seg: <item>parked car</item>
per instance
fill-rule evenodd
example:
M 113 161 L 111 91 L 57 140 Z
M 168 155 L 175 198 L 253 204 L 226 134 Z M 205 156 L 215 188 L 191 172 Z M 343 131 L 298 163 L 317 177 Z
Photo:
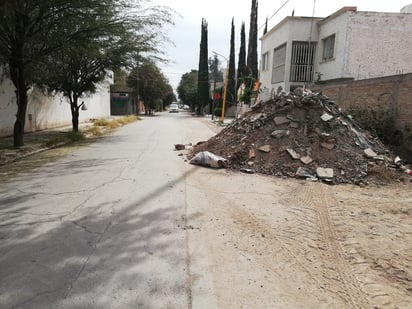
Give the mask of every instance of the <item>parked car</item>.
M 171 103 L 169 107 L 169 113 L 174 113 L 172 112 L 178 113 L 179 111 L 178 105 L 175 103 Z

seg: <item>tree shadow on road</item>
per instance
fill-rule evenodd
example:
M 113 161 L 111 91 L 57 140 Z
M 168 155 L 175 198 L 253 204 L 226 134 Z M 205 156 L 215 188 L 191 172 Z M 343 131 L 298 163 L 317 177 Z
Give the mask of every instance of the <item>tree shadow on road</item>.
M 9 224 L 0 226 L 0 308 L 53 308 L 57 307 L 70 308 L 112 308 L 113 304 L 118 308 L 154 308 L 165 307 L 184 308 L 189 302 L 187 276 L 186 228 L 184 229 L 186 210 L 185 192 L 173 188 L 184 187 L 185 178 L 197 170 L 194 166 L 184 174 L 169 181 L 167 179 L 149 192 L 144 193 L 136 191 L 136 198 L 124 200 L 120 197 L 94 204 L 90 198 L 88 203 L 79 204 L 71 213 L 38 213 L 29 206 L 21 206 L 15 205 L 36 197 L 32 195 L 9 196 L 1 200 L 1 217 L 10 219 Z M 5 213 L 6 205 L 12 205 L 13 217 Z M 55 205 L 56 209 L 61 207 L 58 203 L 62 202 L 56 194 Z M 156 200 L 162 200 L 162 207 L 154 207 Z M 34 183 L 27 189 L 34 192 L 36 187 Z

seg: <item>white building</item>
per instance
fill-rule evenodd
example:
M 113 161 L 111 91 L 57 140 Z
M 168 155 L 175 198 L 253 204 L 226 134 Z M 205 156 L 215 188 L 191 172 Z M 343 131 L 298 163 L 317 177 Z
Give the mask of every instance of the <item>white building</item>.
M 52 96 L 47 96 L 36 90 L 29 90 L 28 103 L 25 126 L 25 131 L 28 132 L 66 125 L 71 125 L 71 113 L 70 106 L 66 98 L 60 95 Z M 15 91 L 15 87 L 10 80 L 3 76 L 0 80 L 0 136 L 5 136 L 13 134 L 13 129 L 16 118 L 17 108 Z M 92 118 L 102 118 L 110 116 L 110 84 L 113 84 L 113 78 L 110 77 L 98 87 L 98 91 L 91 96 L 79 99 L 84 102 L 88 110 L 80 110 L 79 122 L 85 122 Z M 2 74 L 0 67 L 0 77 Z
M 261 85 L 272 93 L 282 89 L 288 91 L 303 85 L 309 85 L 316 81 L 324 81 L 342 79 L 365 79 L 412 72 L 412 13 L 402 13 L 362 12 L 353 7 L 345 7 L 325 18 L 313 17 L 287 17 L 261 37 L 261 53 L 260 76 Z

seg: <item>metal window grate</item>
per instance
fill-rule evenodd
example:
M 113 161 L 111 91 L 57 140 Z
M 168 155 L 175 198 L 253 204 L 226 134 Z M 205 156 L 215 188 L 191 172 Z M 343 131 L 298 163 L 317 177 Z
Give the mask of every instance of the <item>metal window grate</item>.
M 313 81 L 313 71 L 314 57 L 316 49 L 316 42 L 298 41 L 294 41 L 292 44 L 291 65 L 290 76 L 290 81 L 295 82 L 309 82 Z

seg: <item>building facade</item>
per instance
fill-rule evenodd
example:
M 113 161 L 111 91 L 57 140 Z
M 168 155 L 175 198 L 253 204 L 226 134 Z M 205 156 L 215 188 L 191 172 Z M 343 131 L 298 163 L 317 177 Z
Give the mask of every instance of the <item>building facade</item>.
M 34 88 L 29 90 L 28 97 L 28 104 L 25 125 L 25 132 L 29 132 L 67 125 L 71 125 L 72 116 L 70 106 L 66 98 L 58 94 L 51 96 L 46 95 Z M 79 121 L 84 123 L 90 119 L 110 117 L 110 86 L 113 82 L 113 73 L 103 82 L 97 88 L 97 92 L 80 100 L 85 102 L 85 108 L 80 110 Z M 0 67 L 0 76 L 4 76 L 0 80 L 0 136 L 5 136 L 13 134 L 14 124 L 16 120 L 17 106 L 14 86 L 10 79 L 6 78 Z
M 412 14 L 404 13 L 360 12 L 356 7 L 345 7 L 325 18 L 313 17 L 298 17 L 290 16 L 286 18 L 261 37 L 261 49 L 260 80 L 263 88 L 272 94 L 281 90 L 289 91 L 301 86 L 309 86 L 316 82 L 338 80 L 359 80 L 412 72 Z

